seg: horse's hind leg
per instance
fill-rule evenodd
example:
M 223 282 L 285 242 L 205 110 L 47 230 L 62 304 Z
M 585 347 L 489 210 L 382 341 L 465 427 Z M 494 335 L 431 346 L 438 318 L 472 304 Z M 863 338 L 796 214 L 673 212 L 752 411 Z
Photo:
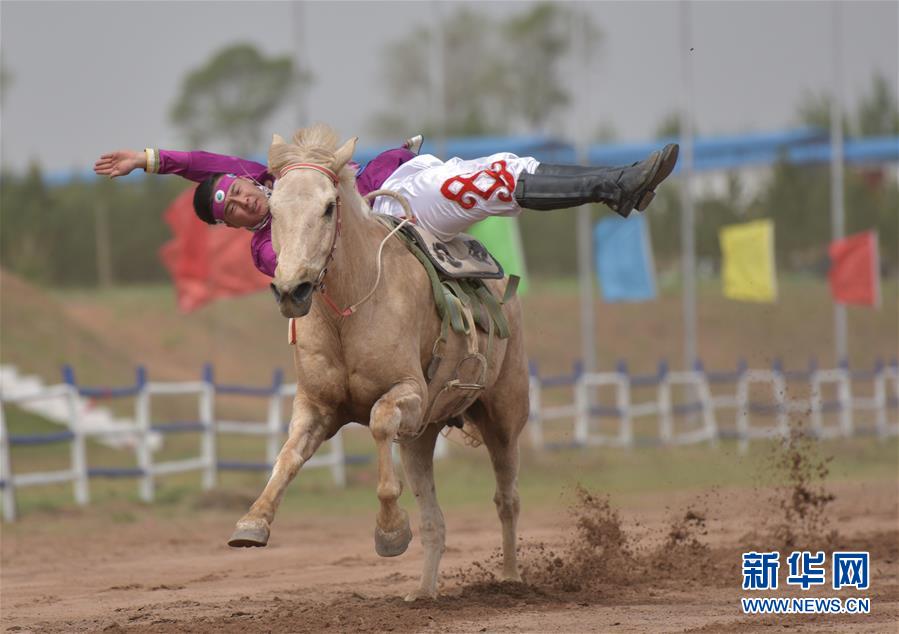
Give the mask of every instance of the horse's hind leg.
M 520 500 L 517 488 L 519 458 L 518 437 L 526 422 L 528 413 L 527 377 L 524 373 L 523 395 L 520 388 L 497 390 L 495 385 L 490 395 L 483 398 L 465 413 L 478 427 L 488 450 L 496 478 L 496 489 L 494 500 L 502 527 L 503 549 L 503 580 L 519 581 L 516 544 L 517 522 L 520 509 Z M 507 382 L 520 383 L 515 378 Z
M 395 385 L 376 402 L 371 411 L 370 426 L 378 454 L 379 479 L 377 493 L 381 506 L 376 519 L 375 540 L 376 552 L 383 557 L 397 556 L 405 552 L 412 537 L 407 513 L 400 507 L 397 501 L 402 491 L 402 482 L 397 476 L 393 465 L 392 452 L 393 442 L 401 428 L 414 429 L 420 424 L 422 414 L 420 388 L 416 382 L 406 381 Z
M 234 547 L 266 546 L 270 531 L 270 526 L 287 486 L 296 475 L 303 464 L 309 460 L 324 440 L 330 427 L 330 416 L 298 395 L 295 400 L 288 438 L 278 455 L 270 478 L 264 490 L 245 516 L 237 522 L 236 529 L 227 543 Z
M 420 537 L 424 551 L 423 570 L 419 588 L 405 597 L 407 601 L 413 601 L 419 598 L 437 598 L 438 567 L 445 548 L 445 525 L 444 518 L 436 497 L 433 468 L 433 455 L 437 438 L 441 429 L 441 425 L 429 425 L 420 437 L 414 440 L 401 444 L 401 454 L 407 481 L 415 496 L 420 510 Z

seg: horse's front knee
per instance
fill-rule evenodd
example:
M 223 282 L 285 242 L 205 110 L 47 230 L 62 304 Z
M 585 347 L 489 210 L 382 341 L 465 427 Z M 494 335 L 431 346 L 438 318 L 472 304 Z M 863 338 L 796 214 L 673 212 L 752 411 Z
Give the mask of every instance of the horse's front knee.
M 494 496 L 494 503 L 496 506 L 498 514 L 501 519 L 516 519 L 520 511 L 520 498 L 516 490 L 510 493 L 497 491 Z
M 444 550 L 445 542 L 445 524 L 442 518 L 437 519 L 431 518 L 422 518 L 420 524 L 420 529 L 421 541 L 424 546 L 436 546 Z
M 383 404 L 379 401 L 372 410 L 370 425 L 372 436 L 376 443 L 385 442 L 392 442 L 400 425 L 402 418 L 401 411 L 392 403 L 385 403 Z

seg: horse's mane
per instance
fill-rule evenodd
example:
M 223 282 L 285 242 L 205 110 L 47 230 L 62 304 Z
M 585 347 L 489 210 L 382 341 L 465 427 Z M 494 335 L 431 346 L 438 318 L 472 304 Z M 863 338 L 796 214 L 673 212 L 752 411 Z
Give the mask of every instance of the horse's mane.
M 277 175 L 287 164 L 306 162 L 334 169 L 337 158 L 335 153 L 339 145 L 339 137 L 331 127 L 323 123 L 317 123 L 309 127 L 297 130 L 291 142 L 275 142 L 270 146 L 268 158 L 270 172 Z M 358 193 L 355 186 L 355 170 L 344 164 L 339 170 L 338 177 L 346 200 L 353 200 L 360 213 L 367 215 L 371 214 L 370 206 Z M 276 134 L 276 139 L 282 140 Z
M 318 123 L 312 126 L 298 130 L 293 137 L 293 143 L 273 144 L 269 151 L 269 168 L 274 173 L 278 173 L 287 164 L 293 162 L 309 162 L 328 167 L 332 167 L 335 160 L 334 152 L 337 148 L 339 139 L 336 132 L 329 125 Z

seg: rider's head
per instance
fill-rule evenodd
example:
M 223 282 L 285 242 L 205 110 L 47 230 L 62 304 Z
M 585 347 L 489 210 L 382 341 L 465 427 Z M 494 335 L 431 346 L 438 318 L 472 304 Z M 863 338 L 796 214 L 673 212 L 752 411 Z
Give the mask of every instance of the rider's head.
M 215 174 L 202 181 L 195 191 L 193 202 L 195 213 L 200 219 L 209 224 L 223 223 L 229 226 L 251 228 L 260 224 L 269 213 L 268 189 L 244 177 L 237 177 L 232 174 Z

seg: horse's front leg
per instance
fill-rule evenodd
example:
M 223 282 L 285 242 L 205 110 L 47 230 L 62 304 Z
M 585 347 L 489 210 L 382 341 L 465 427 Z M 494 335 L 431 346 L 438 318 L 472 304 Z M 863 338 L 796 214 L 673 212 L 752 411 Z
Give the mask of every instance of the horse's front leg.
M 277 458 L 270 478 L 262 493 L 252 506 L 247 514 L 237 522 L 236 529 L 227 543 L 233 547 L 266 546 L 269 537 L 271 524 L 286 488 L 301 468 L 312 456 L 325 439 L 333 422 L 333 413 L 305 399 L 301 394 L 295 397 L 288 437 Z
M 395 385 L 376 402 L 371 411 L 370 428 L 377 448 L 379 476 L 377 491 L 380 507 L 376 520 L 375 539 L 376 552 L 383 557 L 397 556 L 405 552 L 412 537 L 407 513 L 400 508 L 397 501 L 402 491 L 402 483 L 395 471 L 392 456 L 392 444 L 400 429 L 417 429 L 422 417 L 422 402 L 421 389 L 417 382 L 409 380 Z
M 433 454 L 441 426 L 432 424 L 426 428 L 420 437 L 402 444 L 401 453 L 407 481 L 415 496 L 420 510 L 420 538 L 424 551 L 423 571 L 418 589 L 406 596 L 405 601 L 414 601 L 420 598 L 437 598 L 438 567 L 445 548 L 445 525 L 444 518 L 436 497 L 433 468 Z

